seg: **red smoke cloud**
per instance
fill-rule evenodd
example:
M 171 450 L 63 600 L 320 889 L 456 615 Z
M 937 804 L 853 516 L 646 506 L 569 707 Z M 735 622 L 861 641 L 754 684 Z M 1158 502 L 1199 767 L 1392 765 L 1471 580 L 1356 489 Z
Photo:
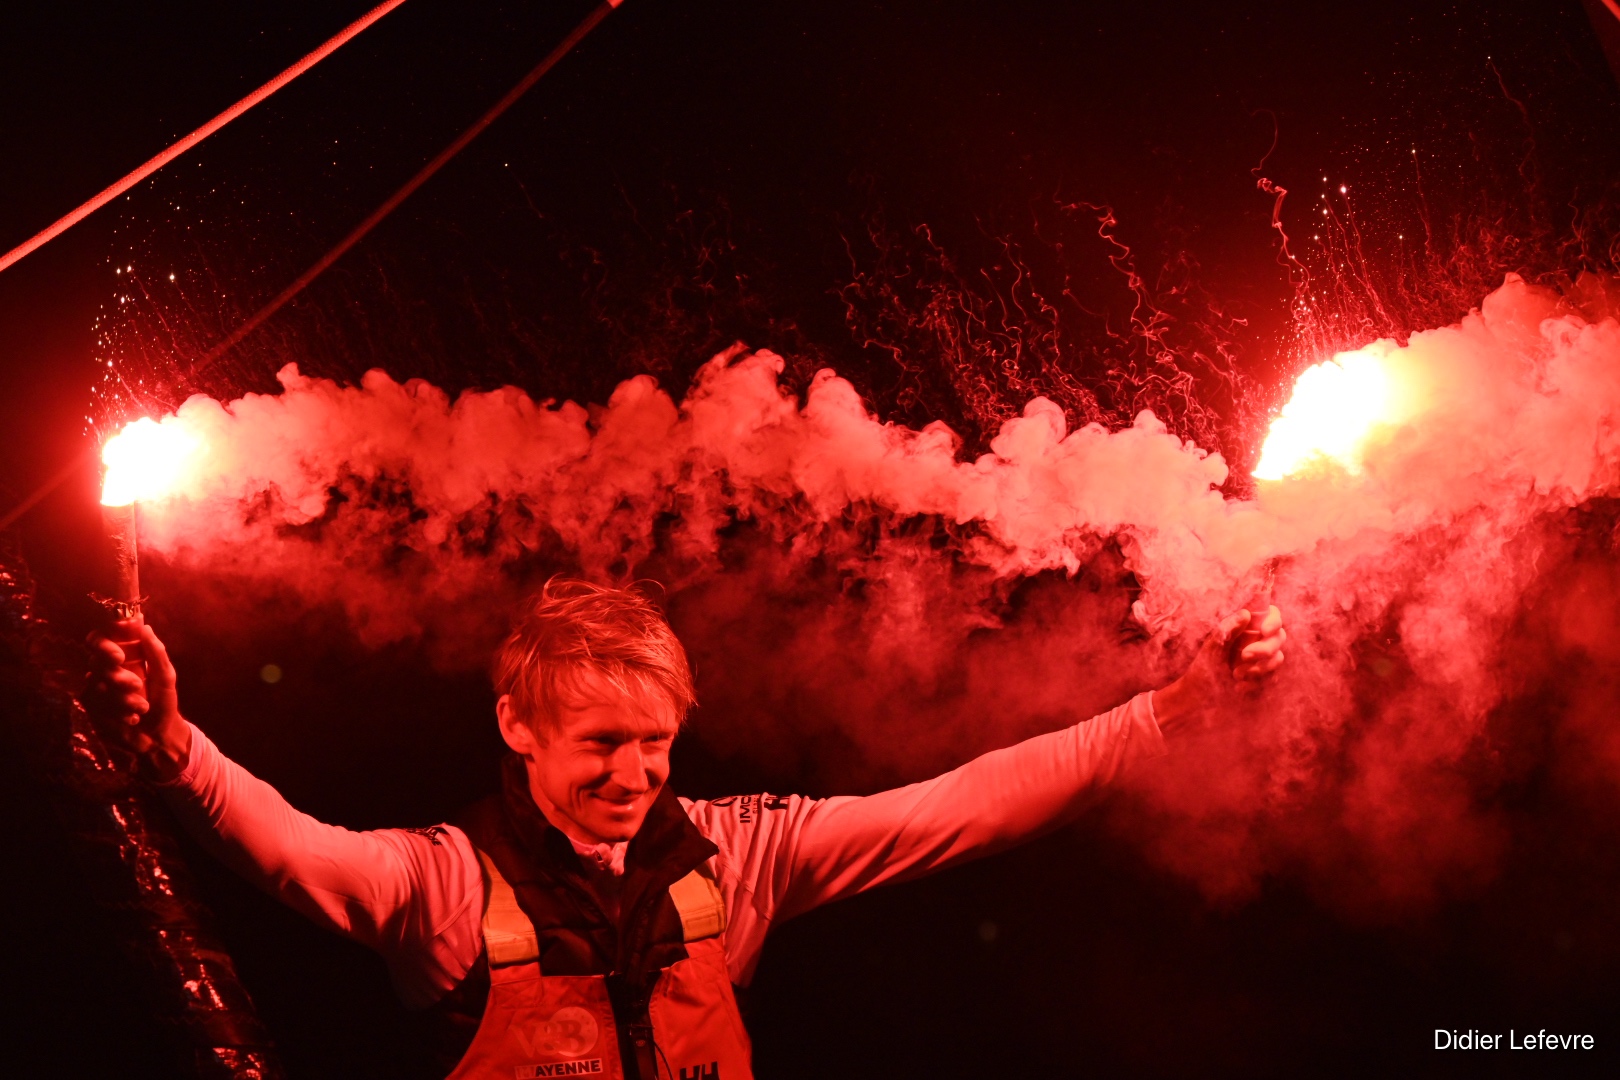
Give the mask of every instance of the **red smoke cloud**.
M 1402 387 L 1402 416 L 1367 440 L 1357 470 L 1317 467 L 1238 500 L 1221 495 L 1227 463 L 1172 435 L 1146 412 L 1125 430 L 1068 429 L 1061 408 L 1038 397 L 974 461 L 959 458 L 959 439 L 941 423 L 913 431 L 871 417 L 848 382 L 823 371 L 802 401 L 778 388 L 779 357 L 733 350 L 705 365 L 679 405 L 645 376 L 622 383 L 605 406 L 539 404 L 513 388 L 458 397 L 374 371 L 350 388 L 283 369 L 281 394 L 189 400 L 172 416 L 208 446 L 182 496 L 142 508 L 145 549 L 223 588 L 341 610 L 364 642 L 379 644 L 423 635 L 446 665 L 481 664 L 517 596 L 544 574 L 566 568 L 604 579 L 657 578 L 697 665 L 707 740 L 745 755 L 802 756 L 842 789 L 927 773 L 1019 735 L 1104 708 L 1171 676 L 1221 612 L 1247 604 L 1271 559 L 1281 559 L 1274 596 L 1291 621 L 1290 663 L 1252 712 L 1143 774 L 1112 813 L 1157 859 L 1220 898 L 1245 896 L 1267 872 L 1299 872 L 1345 904 L 1414 906 L 1488 878 L 1508 834 L 1489 797 L 1503 770 L 1492 758 L 1492 717 L 1578 654 L 1613 667 L 1615 574 L 1604 555 L 1573 551 L 1570 523 L 1620 487 L 1620 328 L 1610 285 L 1586 278 L 1565 297 L 1511 279 L 1462 322 L 1373 346 Z M 1615 687 L 1589 680 L 1569 705 L 1565 737 L 1591 749 L 1580 767 L 1610 783 L 1620 775 L 1620 743 L 1600 717 Z

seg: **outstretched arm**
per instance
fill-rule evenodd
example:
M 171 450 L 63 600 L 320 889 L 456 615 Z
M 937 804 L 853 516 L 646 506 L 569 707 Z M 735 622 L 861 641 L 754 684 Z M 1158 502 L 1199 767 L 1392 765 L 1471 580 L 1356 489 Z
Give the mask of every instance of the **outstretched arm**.
M 806 802 L 796 824 L 780 918 L 884 884 L 911 879 L 1033 839 L 1074 819 L 1098 790 L 1112 782 L 1130 763 L 1164 754 L 1164 741 L 1153 713 L 1151 695 L 1145 694 L 1085 722 L 988 753 L 937 778 L 863 797 L 837 797 Z
M 1246 692 L 1280 666 L 1285 635 L 1277 608 L 1257 620 L 1244 610 L 1226 620 L 1206 642 L 1189 670 L 1173 683 L 1080 724 L 994 751 L 937 778 L 868 796 L 821 799 L 759 797 L 694 804 L 691 813 L 722 846 L 731 889 L 727 905 L 734 918 L 734 977 L 747 978 L 769 924 L 879 885 L 910 879 L 1021 843 L 1073 820 L 1096 794 L 1135 761 L 1165 753 L 1164 738 L 1231 711 Z
M 806 908 L 879 885 L 915 877 L 1024 842 L 1073 820 L 1097 791 L 1111 783 L 1132 762 L 1164 754 L 1164 737 L 1209 720 L 1280 665 L 1285 637 L 1279 611 L 1274 606 L 1259 620 L 1245 610 L 1228 618 L 1206 640 L 1188 671 L 1168 686 L 1077 725 L 992 752 L 935 779 L 862 798 L 832 798 L 810 804 L 798 831 L 788 908 Z
M 728 913 L 727 956 L 733 982 L 749 983 L 770 927 L 815 907 L 884 884 L 907 880 L 1015 845 L 1073 819 L 1091 794 L 1117 776 L 1131 761 L 1163 754 L 1163 740 L 1153 716 L 1151 695 L 1145 694 L 1091 720 L 990 753 L 936 778 L 868 796 L 827 798 L 752 796 L 689 804 L 691 817 L 720 848 L 720 882 Z
M 318 923 L 380 951 L 388 961 L 407 1004 L 428 1004 L 462 977 L 481 949 L 479 922 L 483 886 L 476 856 L 465 836 L 456 829 L 355 831 L 326 824 L 295 809 L 272 787 L 229 759 L 180 715 L 175 670 L 159 638 L 143 623 L 122 623 L 115 630 L 116 637 L 92 636 L 96 659 L 90 702 L 104 725 L 138 755 L 143 771 L 156 780 L 184 826 L 233 870 Z

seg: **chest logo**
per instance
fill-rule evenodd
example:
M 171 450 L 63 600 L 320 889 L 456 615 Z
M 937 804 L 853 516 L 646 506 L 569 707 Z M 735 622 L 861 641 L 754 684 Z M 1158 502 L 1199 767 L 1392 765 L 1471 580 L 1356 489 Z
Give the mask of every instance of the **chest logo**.
M 565 1007 L 553 1014 L 548 1020 L 516 1021 L 511 1025 L 510 1032 L 528 1057 L 551 1055 L 566 1057 L 577 1057 L 586 1053 L 596 1045 L 599 1033 L 597 1020 L 589 1010 L 578 1007 Z M 531 1076 L 567 1075 L 568 1074 L 534 1073 Z

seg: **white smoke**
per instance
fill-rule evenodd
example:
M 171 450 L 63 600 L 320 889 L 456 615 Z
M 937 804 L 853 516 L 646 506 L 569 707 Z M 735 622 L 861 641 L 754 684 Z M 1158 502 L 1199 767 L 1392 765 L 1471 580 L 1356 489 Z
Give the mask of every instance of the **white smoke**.
M 540 404 L 512 387 L 458 396 L 372 370 L 354 387 L 305 377 L 290 363 L 279 374 L 283 392 L 222 402 L 194 396 L 162 423 L 182 426 L 207 448 L 181 492 L 143 507 L 143 543 L 176 567 L 341 607 L 365 642 L 382 643 L 426 632 L 487 644 L 525 572 L 544 565 L 623 581 L 655 570 L 673 592 L 704 589 L 734 606 L 760 601 L 758 590 L 725 591 L 727 540 L 742 524 L 774 545 L 770 588 L 784 590 L 812 559 L 831 559 L 880 584 L 860 618 L 816 621 L 817 633 L 893 662 L 857 668 L 871 701 L 918 700 L 917 715 L 949 731 L 1010 701 L 1090 700 L 1085 689 L 1008 691 L 1003 668 L 946 693 L 942 671 L 974 630 L 1003 625 L 987 605 L 998 587 L 1048 570 L 1074 575 L 1112 541 L 1142 589 L 1134 610 L 1159 651 L 1131 669 L 1155 674 L 1226 611 L 1248 602 L 1268 565 L 1282 559 L 1275 592 L 1292 625 L 1294 657 L 1260 723 L 1164 774 L 1144 791 L 1165 858 L 1218 891 L 1236 889 L 1277 858 L 1292 858 L 1322 838 L 1279 831 L 1277 811 L 1322 789 L 1324 760 L 1349 760 L 1336 830 L 1389 866 L 1407 866 L 1417 825 L 1427 816 L 1437 834 L 1484 827 L 1435 777 L 1464 753 L 1502 693 L 1493 663 L 1537 564 L 1540 530 L 1549 516 L 1620 489 L 1620 333 L 1607 283 L 1588 278 L 1566 297 L 1511 278 L 1459 324 L 1414 333 L 1406 343 L 1369 343 L 1402 388 L 1401 414 L 1370 435 L 1356 471 L 1324 466 L 1261 485 L 1254 499 L 1225 497 L 1226 461 L 1174 436 L 1148 412 L 1122 430 L 1068 429 L 1060 407 L 1037 397 L 972 461 L 943 423 L 914 430 L 873 417 L 848 382 L 823 370 L 801 400 L 778 385 L 784 362 L 769 352 L 727 351 L 703 367 L 680 404 L 644 376 L 621 383 L 605 406 Z M 1374 721 L 1348 742 L 1356 642 L 1388 623 L 1409 679 L 1383 692 Z M 1006 636 L 1024 655 L 1049 654 L 1064 617 Z M 801 643 L 803 680 L 830 654 Z M 925 544 L 904 523 L 922 521 L 945 541 Z M 871 713 L 849 705 L 857 728 Z

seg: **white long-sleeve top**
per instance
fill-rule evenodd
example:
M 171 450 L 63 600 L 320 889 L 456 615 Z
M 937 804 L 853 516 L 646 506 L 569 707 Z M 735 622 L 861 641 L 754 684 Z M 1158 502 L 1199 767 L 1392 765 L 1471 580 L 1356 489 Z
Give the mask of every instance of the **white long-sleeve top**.
M 730 978 L 740 986 L 751 979 L 770 926 L 818 906 L 883 884 L 904 881 L 1015 845 L 1073 819 L 1089 795 L 1118 776 L 1131 762 L 1165 753 L 1149 693 L 1085 722 L 988 753 L 940 777 L 867 796 L 818 799 L 760 795 L 680 802 L 697 828 L 719 848 L 712 861 L 728 912 L 726 947 Z M 310 918 L 376 950 L 384 957 L 406 1005 L 426 1008 L 460 983 L 482 952 L 483 880 L 476 852 L 458 827 L 355 831 L 321 822 L 292 808 L 275 789 L 226 757 L 201 731 L 194 728 L 188 766 L 164 788 L 185 826 L 238 873 Z

